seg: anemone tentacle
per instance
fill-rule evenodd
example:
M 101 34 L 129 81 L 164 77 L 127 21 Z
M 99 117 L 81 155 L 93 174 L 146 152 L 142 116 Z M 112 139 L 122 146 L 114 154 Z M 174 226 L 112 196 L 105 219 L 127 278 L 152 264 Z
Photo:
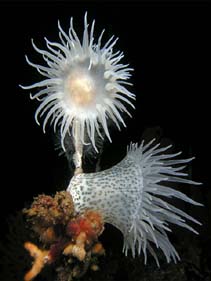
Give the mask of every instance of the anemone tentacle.
M 33 67 L 42 75 L 47 79 L 33 84 L 29 86 L 20 86 L 24 89 L 39 89 L 39 91 L 30 95 L 31 99 L 38 99 L 41 103 L 35 115 L 38 125 L 39 123 L 37 117 L 45 112 L 45 116 L 43 127 L 44 131 L 47 124 L 50 120 L 55 129 L 58 125 L 62 126 L 61 133 L 61 145 L 65 151 L 64 138 L 69 131 L 74 139 L 73 129 L 76 121 L 80 123 L 80 134 L 79 138 L 85 146 L 87 145 L 82 128 L 86 131 L 93 147 L 97 151 L 96 143 L 95 139 L 99 132 L 98 127 L 101 126 L 110 142 L 111 138 L 108 126 L 108 118 L 112 119 L 118 128 L 121 129 L 120 124 L 126 126 L 123 117 L 123 112 L 132 117 L 126 106 L 134 108 L 133 104 L 130 100 L 135 100 L 135 95 L 125 87 L 132 84 L 126 81 L 130 78 L 132 69 L 127 65 L 121 64 L 120 62 L 124 55 L 119 51 L 113 51 L 118 39 L 113 36 L 103 45 L 102 40 L 104 29 L 96 41 L 94 37 L 94 29 L 95 21 L 92 22 L 90 30 L 87 20 L 87 14 L 85 14 L 84 21 L 84 30 L 82 40 L 80 40 L 73 26 L 73 20 L 71 17 L 69 30 L 67 34 L 62 28 L 59 21 L 58 24 L 60 43 L 52 42 L 45 38 L 47 50 L 42 50 L 36 46 L 32 39 L 32 46 L 43 58 L 47 65 L 41 65 L 31 62 L 26 55 L 26 60 L 29 65 Z
M 105 222 L 112 224 L 120 230 L 124 237 L 124 243 L 123 250 L 126 255 L 130 249 L 133 255 L 143 253 L 145 258 L 145 264 L 147 260 L 147 250 L 152 254 L 159 266 L 159 262 L 156 254 L 153 249 L 153 245 L 162 250 L 168 262 L 171 260 L 176 261 L 180 258 L 176 250 L 169 240 L 167 233 L 171 231 L 170 225 L 175 224 L 191 231 L 197 233 L 186 221 L 191 221 L 197 224 L 200 224 L 197 220 L 168 202 L 164 199 L 174 197 L 194 205 L 202 205 L 181 192 L 176 190 L 169 186 L 173 182 L 196 185 L 201 184 L 186 178 L 187 174 L 181 171 L 185 168 L 179 164 L 188 164 L 194 158 L 184 159 L 179 159 L 175 158 L 181 153 L 166 153 L 170 146 L 160 148 L 160 144 L 153 145 L 153 140 L 145 145 L 143 141 L 139 147 L 137 144 L 130 144 L 126 157 L 119 163 L 110 169 L 96 173 L 82 174 L 73 177 L 70 182 L 68 190 L 73 197 L 74 203 L 78 212 L 88 209 L 95 209 L 103 215 Z

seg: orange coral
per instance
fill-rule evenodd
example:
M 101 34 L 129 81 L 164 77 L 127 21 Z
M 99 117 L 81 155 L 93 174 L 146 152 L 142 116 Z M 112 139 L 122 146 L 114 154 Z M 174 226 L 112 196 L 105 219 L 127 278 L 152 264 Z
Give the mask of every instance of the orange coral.
M 63 252 L 64 255 L 71 255 L 77 258 L 78 258 L 78 260 L 82 261 L 84 260 L 86 255 L 85 246 L 86 240 L 86 236 L 85 232 L 81 232 L 77 237 L 75 243 L 71 243 L 66 247 L 65 248 Z
M 40 240 L 44 243 L 49 243 L 47 244 L 55 242 L 57 240 L 57 236 L 55 232 L 54 227 L 51 226 L 46 228 L 46 227 L 41 226 L 38 222 L 32 225 L 32 229 L 38 234 L 39 234 L 39 236 Z
M 42 194 L 35 198 L 30 208 L 28 209 L 24 209 L 23 211 L 32 222 L 34 223 L 39 222 L 37 223 L 45 227 L 60 223 L 62 224 L 66 224 L 74 214 L 74 206 L 73 202 L 72 197 L 69 192 L 64 191 L 60 191 L 62 192 L 57 192 L 55 196 L 53 197 L 48 195 Z
M 88 210 L 82 215 L 70 221 L 67 226 L 67 234 L 71 236 L 74 239 L 76 239 L 78 235 L 82 232 L 86 232 L 87 244 L 89 241 L 87 240 L 90 240 L 90 242 L 98 237 L 102 232 L 104 228 L 103 227 L 103 221 L 102 217 L 98 212 L 90 210 Z
M 98 243 L 94 244 L 100 234 L 102 233 L 103 229 L 103 223 L 102 216 L 98 213 L 94 211 L 88 210 L 82 215 L 69 222 L 67 226 L 67 233 L 73 238 L 73 243 L 68 244 L 65 248 L 63 252 L 64 255 L 71 255 L 77 258 L 81 261 L 85 260 L 86 252 L 86 246 L 89 249 L 94 245 L 91 251 L 94 254 L 103 254 L 104 250 L 101 243 Z
M 26 273 L 24 277 L 24 281 L 30 281 L 34 279 L 41 271 L 45 264 L 50 263 L 51 263 L 51 259 L 49 255 L 49 251 L 40 249 L 35 245 L 34 244 L 29 242 L 25 242 L 24 246 L 26 250 L 28 250 L 30 254 L 34 259 L 33 265 L 31 269 Z
M 104 255 L 105 254 L 105 250 L 100 242 L 96 242 L 98 243 L 94 244 L 94 247 L 93 245 L 91 252 L 92 250 L 92 254 L 99 255 Z
M 70 210 L 70 204 L 71 202 L 64 192 L 56 194 L 54 198 L 50 196 L 41 195 L 36 198 L 30 209 L 24 211 L 30 219 L 32 223 L 32 228 L 39 237 L 42 243 L 50 245 L 48 250 L 43 250 L 30 242 L 26 242 L 24 245 L 34 259 L 32 267 L 25 275 L 24 281 L 31 281 L 38 275 L 46 264 L 50 264 L 59 259 L 63 255 L 68 256 L 68 261 L 69 263 L 69 258 L 74 257 L 76 258 L 71 265 L 71 272 L 68 273 L 72 276 L 80 276 L 84 274 L 90 265 L 94 267 L 93 270 L 97 270 L 97 265 L 93 265 L 92 258 L 93 255 L 103 255 L 105 252 L 102 244 L 98 242 L 98 237 L 104 229 L 102 216 L 98 212 L 91 210 L 86 211 L 82 214 L 79 214 L 73 218 L 73 208 Z M 61 217 L 65 220 L 61 224 Z M 77 260 L 84 263 L 77 264 Z
M 74 213 L 74 207 L 71 195 L 67 191 L 56 192 L 56 194 L 54 197 L 47 195 L 42 194 L 35 198 L 29 209 L 25 209 L 22 211 L 26 214 L 27 218 L 31 223 L 32 228 L 36 234 L 38 234 L 41 241 L 45 243 L 50 244 L 54 242 L 58 239 L 55 229 L 55 225 L 61 225 L 63 226 L 67 224 L 69 220 L 73 217 Z

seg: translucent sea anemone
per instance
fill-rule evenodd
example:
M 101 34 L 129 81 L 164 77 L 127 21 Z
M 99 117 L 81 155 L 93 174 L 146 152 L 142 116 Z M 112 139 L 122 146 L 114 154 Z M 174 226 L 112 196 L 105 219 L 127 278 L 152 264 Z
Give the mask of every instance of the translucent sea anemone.
M 168 186 L 173 182 L 191 184 L 195 185 L 200 184 L 186 178 L 187 174 L 181 171 L 185 166 L 179 164 L 186 164 L 194 158 L 186 159 L 175 159 L 173 158 L 181 153 L 169 154 L 161 154 L 171 146 L 159 148 L 159 144 L 152 146 L 152 141 L 145 145 L 143 141 L 139 148 L 137 144 L 131 144 L 125 158 L 115 166 L 107 170 L 95 173 L 77 175 L 72 178 L 69 185 L 68 190 L 72 195 L 75 207 L 78 212 L 91 208 L 101 213 L 105 222 L 112 224 L 120 230 L 124 237 L 124 245 L 123 250 L 127 256 L 128 249 L 132 251 L 134 257 L 137 251 L 139 255 L 143 252 L 146 264 L 147 260 L 147 250 L 153 255 L 158 265 L 159 265 L 157 256 L 152 246 L 154 245 L 162 250 L 165 255 L 168 263 L 172 259 L 176 262 L 179 256 L 176 250 L 169 240 L 167 232 L 171 231 L 170 224 L 175 224 L 197 233 L 192 227 L 187 224 L 186 220 L 199 224 L 199 222 L 181 210 L 171 204 L 166 202 L 164 198 L 169 198 L 174 197 L 195 205 L 201 205 L 179 191 L 175 190 Z
M 131 83 L 126 82 L 130 77 L 130 72 L 132 69 L 120 62 L 124 55 L 119 51 L 114 52 L 113 48 L 118 38 L 111 37 L 102 47 L 102 42 L 103 30 L 96 42 L 94 36 L 94 20 L 92 23 L 90 31 L 88 29 L 87 16 L 85 13 L 84 22 L 84 26 L 83 39 L 80 41 L 73 27 L 73 19 L 70 20 L 70 26 L 68 34 L 64 32 L 59 23 L 58 23 L 60 43 L 51 42 L 45 38 L 48 50 L 41 50 L 32 42 L 34 49 L 43 56 L 47 66 L 43 66 L 33 63 L 26 57 L 28 64 L 36 68 L 38 72 L 47 78 L 42 81 L 29 86 L 20 86 L 24 89 L 30 89 L 39 88 L 38 92 L 31 95 L 31 99 L 38 99 L 41 103 L 36 112 L 35 117 L 38 124 L 38 117 L 45 114 L 43 126 L 44 131 L 49 120 L 53 123 L 55 131 L 58 123 L 60 125 L 61 143 L 63 150 L 65 150 L 64 140 L 67 133 L 71 133 L 73 139 L 79 139 L 82 144 L 87 144 L 84 134 L 87 134 L 92 145 L 97 150 L 95 139 L 96 132 L 101 137 L 100 127 L 102 127 L 108 139 L 111 141 L 107 119 L 110 118 L 120 130 L 120 123 L 126 125 L 120 113 L 125 112 L 130 116 L 126 107 L 126 103 L 135 108 L 130 99 L 135 99 L 135 95 L 128 90 L 125 86 Z
M 62 253 L 66 256 L 72 256 L 83 262 L 86 269 L 86 259 L 90 264 L 92 254 L 104 253 L 103 247 L 97 240 L 103 229 L 104 222 L 112 224 L 122 232 L 124 239 L 123 251 L 126 255 L 130 249 L 133 256 L 143 253 L 146 264 L 148 250 L 159 264 L 158 257 L 152 246 L 155 246 L 163 252 L 168 262 L 178 260 L 179 256 L 176 250 L 169 240 L 167 233 L 171 231 L 171 223 L 197 233 L 185 220 L 200 224 L 194 218 L 169 203 L 171 196 L 195 205 L 201 205 L 179 191 L 175 190 L 170 187 L 171 182 L 196 185 L 198 183 L 186 178 L 187 174 L 182 171 L 187 163 L 193 159 L 175 159 L 180 153 L 171 154 L 165 153 L 169 147 L 160 147 L 160 144 L 152 145 L 153 141 L 145 145 L 143 141 L 140 146 L 131 143 L 125 158 L 115 166 L 107 170 L 90 174 L 83 173 L 82 164 L 84 153 L 84 145 L 90 144 L 98 152 L 98 137 L 103 139 L 104 135 L 111 141 L 108 123 L 109 118 L 120 130 L 120 124 L 126 126 L 121 113 L 130 114 L 126 106 L 134 107 L 132 101 L 136 96 L 128 90 L 131 68 L 120 62 L 123 57 L 123 53 L 113 50 L 117 40 L 112 36 L 106 43 L 102 45 L 103 30 L 97 40 L 94 39 L 94 20 L 89 29 L 85 13 L 83 39 L 79 39 L 73 27 L 73 21 L 71 17 L 69 32 L 65 32 L 58 23 L 60 43 L 51 42 L 46 39 L 47 50 L 41 50 L 32 42 L 34 49 L 41 54 L 46 64 L 45 66 L 34 64 L 26 57 L 27 63 L 37 69 L 46 79 L 30 86 L 20 86 L 24 89 L 39 89 L 30 95 L 31 99 L 36 99 L 41 102 L 35 114 L 36 121 L 43 116 L 43 131 L 48 123 L 53 124 L 54 130 L 59 126 L 61 138 L 61 145 L 64 151 L 72 158 L 75 165 L 74 175 L 70 182 L 67 191 L 71 198 L 64 194 L 51 198 L 45 195 L 38 197 L 34 205 L 25 213 L 35 221 L 33 229 L 40 237 L 41 241 L 50 245 L 48 256 L 55 257 Z M 34 258 L 38 252 L 41 262 L 33 264 L 39 265 L 36 275 L 40 272 L 46 261 L 46 253 L 30 244 L 26 244 L 27 248 Z M 68 151 L 66 142 L 68 134 L 73 139 L 74 155 L 71 155 L 72 150 Z M 64 239 L 56 243 L 58 236 L 65 228 Z M 34 278 L 29 270 L 29 280 Z M 47 262 L 54 262 L 50 258 Z M 56 229 L 55 224 L 60 225 Z M 68 213 L 66 208 L 70 208 Z M 69 218 L 74 214 L 74 218 Z

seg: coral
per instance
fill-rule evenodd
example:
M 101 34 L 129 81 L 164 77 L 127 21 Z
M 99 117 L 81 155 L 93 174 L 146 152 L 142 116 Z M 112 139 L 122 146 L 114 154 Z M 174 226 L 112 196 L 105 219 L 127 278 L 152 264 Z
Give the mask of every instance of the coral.
M 210 280 L 211 273 L 210 252 L 209 246 L 211 241 L 211 234 L 207 224 L 204 229 L 204 235 L 196 236 L 193 237 L 188 231 L 183 232 L 184 235 L 180 236 L 181 232 L 178 228 L 174 234 L 174 247 L 178 250 L 182 257 L 181 261 L 176 264 L 172 263 L 166 264 L 160 251 L 158 251 L 159 259 L 162 264 L 161 268 L 156 268 L 149 255 L 148 266 L 141 266 L 144 257 L 136 257 L 135 259 L 129 256 L 120 255 L 121 249 L 121 233 L 112 227 L 107 225 L 106 230 L 102 238 L 103 243 L 106 247 L 106 255 L 99 258 L 93 254 L 89 262 L 87 257 L 84 262 L 79 262 L 75 259 L 68 256 L 64 263 L 62 259 L 57 260 L 54 264 L 46 265 L 39 275 L 33 280 L 65 281 L 74 280 L 73 273 L 73 268 L 75 264 L 81 267 L 74 271 L 76 275 L 78 271 L 82 276 L 84 271 L 87 273 L 79 279 L 82 281 L 115 281 L 119 280 L 136 281 L 165 281 L 180 280 L 189 281 L 206 281 Z M 26 221 L 21 212 L 10 217 L 8 224 L 10 231 L 7 230 L 7 239 L 0 240 L 0 280 L 5 281 L 12 281 L 23 280 L 24 275 L 30 266 L 30 258 L 28 252 L 23 248 L 24 241 L 31 239 L 29 228 L 26 227 Z M 92 271 L 100 267 L 99 271 Z M 91 269 L 87 271 L 86 265 Z M 36 244 L 38 241 L 31 240 Z M 198 191 L 201 193 L 202 189 Z
M 74 214 L 74 208 L 72 198 L 66 191 L 56 192 L 56 195 L 53 197 L 46 195 L 42 194 L 35 198 L 30 208 L 28 209 L 24 209 L 23 211 L 26 215 L 28 219 L 31 223 L 32 229 L 40 236 L 40 240 L 46 243 L 51 243 L 57 240 L 57 237 L 55 229 L 55 225 L 65 225 L 70 219 Z
M 99 243 L 94 244 L 94 246 L 92 248 L 92 253 L 96 255 L 104 255 L 105 253 L 105 251 L 101 243 L 97 242 Z
M 93 210 L 88 210 L 83 213 L 75 214 L 70 193 L 65 192 L 59 192 L 54 197 L 43 195 L 39 195 L 34 201 L 29 209 L 24 209 L 24 212 L 28 218 L 33 230 L 39 237 L 42 246 L 40 247 L 30 242 L 26 242 L 24 246 L 29 252 L 34 259 L 32 267 L 25 275 L 25 281 L 31 281 L 40 273 L 45 265 L 54 263 L 59 260 L 61 265 L 64 258 L 66 261 L 66 265 L 70 270 L 64 270 L 65 274 L 58 273 L 62 280 L 67 274 L 74 277 L 83 275 L 89 267 L 96 271 L 97 267 L 97 263 L 93 263 L 93 257 L 97 257 L 105 254 L 104 248 L 98 239 L 104 228 L 104 223 L 101 215 Z
M 58 191 L 54 197 L 47 195 L 42 194 L 37 197 L 36 197 L 31 206 L 29 209 L 24 209 L 24 213 L 28 216 L 27 217 L 32 219 L 39 220 L 39 223 L 44 225 L 45 226 L 61 223 L 61 224 L 65 224 L 72 216 L 74 212 L 74 208 L 72 198 L 67 192 L 63 191 L 59 192 Z
M 26 268 L 29 263 L 29 259 L 23 246 L 24 242 L 32 238 L 30 229 L 27 226 L 25 218 L 21 211 L 17 211 L 13 214 L 11 214 L 5 218 L 6 224 L 1 226 L 0 252 L 0 280 L 5 281 L 11 281 L 22 280 L 25 273 Z
M 46 264 L 52 262 L 50 257 L 49 255 L 49 251 L 39 249 L 37 246 L 32 243 L 28 242 L 27 241 L 24 245 L 25 249 L 29 251 L 30 254 L 34 259 L 33 265 L 31 269 L 26 273 L 24 277 L 24 281 L 30 281 L 34 279 L 41 271 Z
M 91 210 L 87 210 L 80 216 L 70 221 L 67 226 L 67 234 L 71 236 L 74 239 L 78 237 L 79 233 L 83 232 L 85 233 L 88 240 L 88 241 L 91 240 L 95 239 L 102 233 L 103 229 L 103 220 L 101 215 L 97 212 L 95 212 Z
M 98 213 L 97 213 L 90 210 L 85 212 L 82 216 L 80 216 L 75 219 L 70 221 L 67 226 L 67 232 L 68 236 L 72 237 L 74 243 L 70 243 L 64 250 L 63 253 L 66 255 L 72 255 L 82 261 L 85 259 L 87 249 L 90 249 L 94 242 L 97 241 L 98 236 L 102 233 L 103 229 L 104 229 L 103 224 L 102 216 Z M 98 244 L 94 244 L 94 247 L 90 250 L 94 254 L 102 254 L 105 252 L 104 251 L 101 244 L 97 243 Z
M 79 260 L 82 261 L 84 260 L 86 255 L 85 246 L 86 240 L 86 236 L 85 232 L 81 232 L 77 237 L 76 236 L 75 243 L 71 243 L 66 247 L 65 248 L 63 252 L 64 255 L 71 255 L 75 257 Z

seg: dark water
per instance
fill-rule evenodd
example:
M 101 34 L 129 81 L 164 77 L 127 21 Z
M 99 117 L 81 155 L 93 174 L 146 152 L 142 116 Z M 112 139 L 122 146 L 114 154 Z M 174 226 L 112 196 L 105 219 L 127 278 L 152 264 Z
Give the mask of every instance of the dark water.
M 204 208 L 181 206 L 193 216 L 202 222 L 203 226 L 198 228 L 199 237 L 177 229 L 172 236 L 174 244 L 181 256 L 181 261 L 177 264 L 161 262 L 161 269 L 157 268 L 153 260 L 149 258 L 148 265 L 144 266 L 142 258 L 133 259 L 124 257 L 121 252 L 122 242 L 120 232 L 108 226 L 102 237 L 107 253 L 101 260 L 99 272 L 88 272 L 82 280 L 131 281 L 178 280 L 209 281 L 211 258 L 209 249 L 211 245 L 210 212 L 211 201 L 209 151 L 209 137 L 210 104 L 208 100 L 210 91 L 210 83 L 208 84 L 208 67 L 210 44 L 209 39 L 209 19 L 208 14 L 210 7 L 205 2 L 180 4 L 163 3 L 113 2 L 77 2 L 64 1 L 59 4 L 48 1 L 31 3 L 3 1 L 0 5 L 1 41 L 0 47 L 1 55 L 1 142 L 1 166 L 3 170 L 1 193 L 1 250 L 0 261 L 2 265 L 0 281 L 22 280 L 23 273 L 30 267 L 30 261 L 22 246 L 29 234 L 21 215 L 20 210 L 31 202 L 34 196 L 41 193 L 51 194 L 58 190 L 65 189 L 72 174 L 72 170 L 65 157 L 58 157 L 50 128 L 44 136 L 41 129 L 36 125 L 33 116 L 38 103 L 29 100 L 28 94 L 19 88 L 18 84 L 28 85 L 40 79 L 39 75 L 25 63 L 24 54 L 28 54 L 32 61 L 39 62 L 39 58 L 31 46 L 30 39 L 34 38 L 39 47 L 44 47 L 43 37 L 47 36 L 50 40 L 57 40 L 57 20 L 60 19 L 64 27 L 68 27 L 69 16 L 74 16 L 77 32 L 83 31 L 82 19 L 85 11 L 88 11 L 88 18 L 95 18 L 97 35 L 105 26 L 108 36 L 114 34 L 120 38 L 118 45 L 125 53 L 126 60 L 135 69 L 133 78 L 134 90 L 137 96 L 136 109 L 133 120 L 127 119 L 128 127 L 120 132 L 113 131 L 113 144 L 106 143 L 101 159 L 101 169 L 108 168 L 120 161 L 125 154 L 127 144 L 131 141 L 139 141 L 142 135 L 146 140 L 156 137 L 166 143 L 173 142 L 175 150 L 183 150 L 183 157 L 197 156 L 190 168 L 192 179 L 204 183 L 201 187 L 189 188 L 184 191 L 195 200 L 205 204 Z M 53 269 L 47 268 L 37 280 L 54 280 L 55 276 Z M 92 170 L 96 162 L 94 160 L 85 162 L 85 171 Z

